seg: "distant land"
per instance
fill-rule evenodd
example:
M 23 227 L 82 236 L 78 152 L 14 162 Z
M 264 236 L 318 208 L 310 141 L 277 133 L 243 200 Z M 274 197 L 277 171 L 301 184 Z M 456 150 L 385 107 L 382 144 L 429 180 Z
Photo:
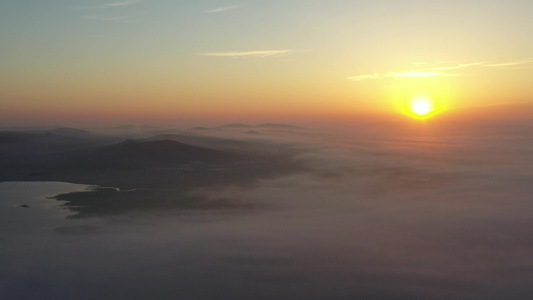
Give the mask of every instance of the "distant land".
M 230 123 L 232 124 L 228 124 L 217 127 L 219 128 L 250 128 L 254 126 L 238 123 Z
M 247 131 L 244 133 L 258 135 L 262 133 L 254 130 L 249 130 L 251 131 Z
M 249 185 L 262 178 L 271 178 L 302 171 L 308 168 L 298 157 L 302 151 L 293 147 L 276 143 L 242 141 L 222 138 L 173 134 L 156 135 L 149 138 L 120 140 L 120 137 L 113 137 L 76 129 L 58 128 L 46 131 L 28 132 L 4 131 L 0 132 L 0 181 L 57 181 L 116 188 L 110 191 L 100 189 L 75 195 L 60 195 L 58 199 L 69 201 L 66 205 L 83 216 L 116 212 L 123 210 L 169 207 L 177 208 L 230 207 L 236 204 L 225 201 L 214 203 L 190 194 L 194 190 L 200 188 L 233 185 Z M 117 200 L 114 206 L 100 201 L 102 195 L 110 201 Z M 144 197 L 148 190 L 158 197 Z M 158 199 L 147 203 L 142 199 Z M 127 195 L 120 190 L 130 190 Z
M 302 129 L 302 128 L 298 126 L 285 124 L 269 123 L 263 123 L 265 124 L 261 124 L 254 127 L 259 128 L 269 128 L 286 129 Z

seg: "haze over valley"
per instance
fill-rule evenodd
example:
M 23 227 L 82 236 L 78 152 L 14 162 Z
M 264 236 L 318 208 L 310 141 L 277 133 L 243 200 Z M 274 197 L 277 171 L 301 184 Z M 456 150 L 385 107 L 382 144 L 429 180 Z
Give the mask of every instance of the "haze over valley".
M 233 300 L 237 299 L 368 300 L 530 300 L 533 294 L 533 20 L 533 0 L 381 0 L 363 1 L 283 0 L 226 2 L 211 0 L 48 0 L 44 1 L 0 1 L 0 300 L 135 299 Z

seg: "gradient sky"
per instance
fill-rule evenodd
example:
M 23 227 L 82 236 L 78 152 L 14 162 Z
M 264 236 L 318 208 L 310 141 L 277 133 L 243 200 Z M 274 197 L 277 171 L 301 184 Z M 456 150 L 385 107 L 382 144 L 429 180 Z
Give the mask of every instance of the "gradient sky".
M 393 0 L 330 1 L 318 0 L 223 1 L 137 0 L 97 1 L 69 0 L 21 1 L 0 2 L 0 116 L 3 125 L 76 119 L 127 120 L 131 119 L 214 118 L 222 115 L 234 117 L 313 117 L 358 114 L 370 112 L 398 113 L 403 104 L 415 95 L 427 95 L 444 108 L 479 106 L 533 100 L 533 1 L 473 0 L 469 1 Z

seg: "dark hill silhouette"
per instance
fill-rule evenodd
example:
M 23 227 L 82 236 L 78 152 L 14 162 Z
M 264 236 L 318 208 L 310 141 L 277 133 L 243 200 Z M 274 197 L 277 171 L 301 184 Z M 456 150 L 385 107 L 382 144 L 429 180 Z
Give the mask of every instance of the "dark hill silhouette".
M 123 189 L 152 188 L 178 189 L 184 193 L 195 187 L 232 184 L 249 184 L 260 178 L 267 178 L 302 170 L 303 165 L 294 158 L 300 153 L 288 146 L 272 143 L 232 140 L 193 136 L 166 135 L 140 140 L 129 140 L 111 143 L 108 137 L 100 139 L 83 137 L 63 136 L 51 133 L 26 133 L 0 132 L 0 181 L 60 181 L 93 185 L 118 187 Z
M 145 129 L 155 129 L 159 127 L 147 125 L 138 125 L 124 124 L 126 125 L 122 125 L 111 127 L 106 128 L 104 129 L 111 130 L 128 130 Z
M 127 140 L 118 144 L 95 149 L 90 151 L 85 151 L 71 154 L 66 158 L 61 158 L 63 166 L 73 166 L 77 168 L 92 169 L 140 169 L 163 168 L 177 168 L 184 164 L 193 163 L 230 163 L 235 160 L 243 159 L 243 157 L 232 153 L 184 144 L 176 141 L 170 140 L 142 141 L 144 140 Z
M 29 141 L 39 135 L 36 134 L 24 133 L 9 131 L 3 131 L 5 132 L 0 132 L 0 145 L 2 144 L 6 144 L 21 143 Z
M 212 201 L 206 198 L 191 195 L 191 191 L 199 188 L 232 185 L 252 185 L 259 179 L 271 178 L 290 173 L 306 170 L 305 164 L 295 158 L 300 152 L 290 146 L 272 143 L 233 140 L 193 136 L 166 135 L 140 140 L 126 140 L 122 142 L 102 145 L 103 140 L 96 140 L 101 144 L 93 143 L 91 139 L 68 136 L 62 136 L 48 132 L 43 134 L 27 133 L 0 132 L 0 181 L 57 181 L 118 188 L 131 191 L 124 193 L 106 189 L 72 195 L 65 195 L 57 198 L 67 201 L 66 206 L 79 213 L 79 217 L 111 214 L 131 210 L 142 210 L 165 208 L 233 208 L 241 205 L 232 201 L 220 200 Z M 1 155 L 4 153 L 17 153 L 18 157 Z
M 260 135 L 262 133 L 254 130 L 249 130 L 251 131 L 244 132 L 248 134 Z
M 289 145 L 285 145 L 263 141 L 257 141 L 242 140 L 196 135 L 170 134 L 165 134 L 163 135 L 157 135 L 147 139 L 143 139 L 146 141 L 169 140 L 177 141 L 188 145 L 192 145 L 212 149 L 220 150 L 226 152 L 255 156 L 263 158 L 266 158 L 274 156 L 290 156 L 298 154 L 300 150 L 294 149 Z
M 63 136 L 86 136 L 94 134 L 89 131 L 80 129 L 78 129 L 65 127 L 61 127 L 59 128 L 53 129 L 46 132 L 44 133 L 49 133 L 58 135 Z
M 5 131 L 0 133 L 0 144 L 9 143 L 15 144 L 19 143 L 22 144 L 26 143 L 27 144 L 31 143 L 38 144 L 59 144 L 63 143 L 70 144 L 76 143 L 77 139 L 71 137 L 53 133 L 48 131 L 46 132 L 23 132 Z
M 6 131 L 0 132 L 0 165 L 3 161 L 17 158 L 30 160 L 53 154 L 64 153 L 82 149 L 90 148 L 114 143 L 118 139 L 107 136 L 102 136 L 81 130 L 80 131 L 68 129 L 56 129 L 48 131 L 36 131 L 26 132 Z
M 240 123 L 234 123 L 230 124 L 219 126 L 219 128 L 249 128 L 253 127 L 253 126 Z
M 199 126 L 191 128 L 191 130 L 213 130 L 210 128 L 204 127 Z

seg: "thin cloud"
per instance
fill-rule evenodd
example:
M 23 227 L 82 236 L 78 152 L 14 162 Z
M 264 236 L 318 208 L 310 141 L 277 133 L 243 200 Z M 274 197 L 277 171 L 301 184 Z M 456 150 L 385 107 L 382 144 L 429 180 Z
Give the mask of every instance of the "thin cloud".
M 355 81 L 361 81 L 369 79 L 378 79 L 383 77 L 383 74 L 369 74 L 365 75 L 353 76 L 347 77 L 348 80 Z
M 501 62 L 481 62 L 465 63 L 452 66 L 435 68 L 429 69 L 430 70 L 454 70 L 467 68 L 474 67 L 488 67 L 495 68 L 500 67 L 521 66 L 531 64 L 533 63 L 533 58 L 522 60 L 517 61 Z
M 366 74 L 355 76 L 350 76 L 346 79 L 357 82 L 361 81 L 374 79 L 397 78 L 422 77 L 441 76 L 457 76 L 462 74 L 452 74 L 443 72 L 443 71 L 458 70 L 472 68 L 499 68 L 514 67 L 533 68 L 533 58 L 532 58 L 522 60 L 505 62 L 476 62 L 456 64 L 450 64 L 446 66 L 418 69 L 420 70 L 413 70 L 406 72 L 398 72 L 380 73 Z M 429 63 L 423 62 L 417 62 L 412 65 L 429 65 Z
M 90 20 L 106 22 L 131 22 L 133 18 L 137 17 L 135 16 L 115 16 L 97 15 L 90 15 L 92 16 L 87 16 L 83 17 L 83 19 Z
M 498 63 L 488 64 L 485 66 L 490 67 L 503 67 L 516 66 L 520 66 L 524 65 L 531 64 L 533 63 L 533 58 L 528 59 L 519 61 L 514 61 L 502 63 Z
M 296 52 L 296 50 L 290 49 L 286 49 L 284 50 L 277 50 L 259 51 L 255 51 L 233 52 L 217 52 L 199 53 L 198 55 L 204 56 L 217 57 L 231 57 L 235 58 L 246 57 L 253 57 L 262 58 L 278 56 L 287 55 L 292 54 Z
M 93 9 L 95 10 L 100 9 L 104 9 L 120 7 L 128 6 L 143 2 L 145 1 L 143 0 L 131 0 L 129 1 L 113 2 L 101 5 L 96 6 L 84 7 L 80 9 Z
M 362 81 L 372 79 L 395 78 L 418 77 L 441 76 L 447 76 L 447 75 L 435 72 L 409 71 L 411 72 L 397 73 L 392 72 L 388 73 L 378 73 L 361 75 L 357 76 L 353 76 L 347 77 L 348 80 L 355 81 Z
M 474 62 L 472 63 L 467 63 L 459 64 L 451 66 L 444 67 L 432 68 L 430 70 L 438 71 L 445 70 L 456 70 L 461 69 L 478 66 L 482 66 L 486 65 L 486 62 Z
M 205 13 L 209 14 L 225 12 L 227 11 L 236 9 L 240 7 L 239 5 L 232 5 L 234 6 L 229 6 L 217 8 L 209 10 L 206 10 Z
M 400 73 L 390 74 L 387 76 L 398 77 L 419 77 L 434 76 L 438 76 L 442 75 L 442 74 L 434 72 L 425 72 L 415 71 L 411 71 L 406 73 Z
M 105 22 L 130 23 L 135 22 L 134 18 L 138 17 L 134 15 L 122 15 L 110 14 L 100 13 L 102 14 L 89 15 L 81 17 L 86 20 L 98 21 Z M 126 0 L 128 1 L 112 2 L 97 6 L 87 7 L 83 7 L 79 9 L 85 10 L 102 11 L 110 9 L 117 8 L 125 7 L 144 2 L 144 0 Z

